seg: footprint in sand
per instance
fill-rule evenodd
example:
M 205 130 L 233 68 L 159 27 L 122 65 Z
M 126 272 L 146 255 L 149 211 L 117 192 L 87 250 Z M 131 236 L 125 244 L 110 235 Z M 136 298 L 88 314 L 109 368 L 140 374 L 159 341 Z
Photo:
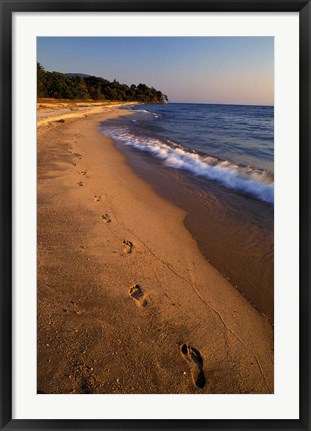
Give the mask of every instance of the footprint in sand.
M 131 254 L 133 250 L 134 247 L 132 242 L 127 240 L 123 240 L 122 243 L 124 246 L 124 252 L 128 254 Z
M 83 186 L 83 182 L 81 181 L 75 184 L 79 185 L 77 186 Z
M 88 173 L 85 171 L 81 171 L 80 174 L 82 176 L 84 176 Z
M 135 284 L 130 288 L 128 292 L 130 296 L 134 301 L 137 307 L 144 307 L 147 305 L 147 301 L 145 293 L 139 285 Z
M 101 217 L 106 223 L 110 223 L 111 221 L 109 214 L 105 213 L 107 214 L 103 214 Z
M 101 196 L 99 195 L 95 195 L 94 197 L 94 201 L 97 202 L 99 202 L 101 200 Z
M 180 348 L 182 356 L 186 361 L 190 369 L 193 381 L 195 385 L 199 388 L 204 388 L 205 384 L 206 384 L 206 380 L 203 369 L 203 359 L 199 351 L 193 347 L 187 344 L 181 344 Z

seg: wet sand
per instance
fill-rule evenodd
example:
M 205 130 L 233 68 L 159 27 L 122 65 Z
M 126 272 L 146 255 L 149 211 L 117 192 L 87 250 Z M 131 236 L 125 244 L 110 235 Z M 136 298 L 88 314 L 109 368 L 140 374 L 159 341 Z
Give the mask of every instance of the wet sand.
M 136 176 L 112 141 L 98 132 L 100 121 L 128 112 L 105 106 L 101 112 L 77 119 L 68 117 L 63 121 L 45 122 L 38 130 L 38 393 L 273 393 L 273 331 L 270 323 L 247 302 L 243 297 L 201 254 L 197 244 L 183 224 L 186 213 L 155 193 L 152 187 Z

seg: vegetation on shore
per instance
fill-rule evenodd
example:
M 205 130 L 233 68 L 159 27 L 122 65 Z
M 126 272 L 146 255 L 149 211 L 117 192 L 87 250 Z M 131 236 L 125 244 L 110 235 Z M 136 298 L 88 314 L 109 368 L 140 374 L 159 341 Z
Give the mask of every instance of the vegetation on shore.
M 167 96 L 160 91 L 141 83 L 137 86 L 133 84 L 129 86 L 125 84 L 121 84 L 116 80 L 111 82 L 104 78 L 79 74 L 65 74 L 58 72 L 51 72 L 45 71 L 44 67 L 39 63 L 37 63 L 37 98 L 44 98 L 69 99 L 89 99 L 98 100 L 121 101 L 135 101 L 147 103 L 164 103 L 168 101 Z

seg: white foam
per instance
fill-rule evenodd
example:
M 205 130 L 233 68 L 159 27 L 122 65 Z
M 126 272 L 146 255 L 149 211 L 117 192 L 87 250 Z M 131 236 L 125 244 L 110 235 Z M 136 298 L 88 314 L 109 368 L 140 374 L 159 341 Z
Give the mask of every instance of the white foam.
M 161 115 L 144 109 L 140 109 L 130 108 L 128 109 L 136 113 L 138 113 L 136 112 L 143 113 L 152 115 L 156 118 L 159 118 L 160 116 Z
M 130 109 L 133 110 L 135 112 L 139 112 L 150 113 L 151 115 L 151 112 L 147 110 L 141 109 Z
M 133 135 L 128 129 L 120 127 L 104 127 L 102 132 L 106 135 L 125 145 L 131 146 L 141 151 L 147 152 L 162 160 L 166 166 L 176 169 L 183 169 L 195 175 L 216 181 L 226 187 L 249 195 L 264 202 L 274 205 L 274 184 L 270 174 L 265 171 L 257 170 L 249 167 L 241 166 L 232 163 L 228 161 L 221 161 L 214 157 L 208 156 L 203 157 L 199 154 L 190 152 L 178 146 L 171 147 L 159 139 Z

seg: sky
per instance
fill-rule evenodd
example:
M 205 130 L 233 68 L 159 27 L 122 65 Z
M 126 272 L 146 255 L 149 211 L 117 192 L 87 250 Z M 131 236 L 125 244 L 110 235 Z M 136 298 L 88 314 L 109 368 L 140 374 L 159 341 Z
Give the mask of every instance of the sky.
M 142 83 L 160 90 L 169 97 L 169 102 L 237 104 L 254 105 L 274 105 L 274 37 L 97 37 L 37 37 L 37 60 L 46 70 L 67 73 L 83 73 L 102 77 L 111 80 L 116 79 L 123 84 L 137 84 Z

